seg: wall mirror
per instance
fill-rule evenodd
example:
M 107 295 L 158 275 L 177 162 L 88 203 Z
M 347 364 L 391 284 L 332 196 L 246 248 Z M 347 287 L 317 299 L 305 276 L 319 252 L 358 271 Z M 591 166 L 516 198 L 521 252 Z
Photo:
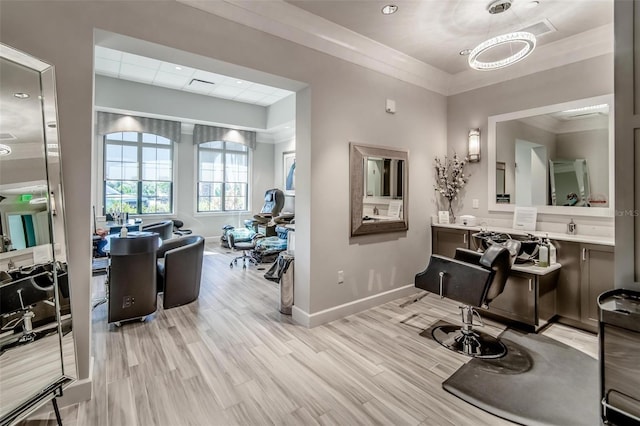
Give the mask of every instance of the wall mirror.
M 385 147 L 350 143 L 350 176 L 351 220 L 351 236 L 389 232 L 404 231 L 408 229 L 408 151 Z
M 0 43 L 0 188 L 0 424 L 10 424 L 22 418 L 40 405 L 55 397 L 66 384 L 76 375 L 68 280 L 63 200 L 58 139 L 54 72 L 52 66 Z
M 581 216 L 614 216 L 614 144 L 613 99 L 612 94 L 488 117 L 488 166 L 496 171 L 488 173 L 488 203 L 490 211 L 513 211 L 515 206 L 534 206 L 541 213 Z

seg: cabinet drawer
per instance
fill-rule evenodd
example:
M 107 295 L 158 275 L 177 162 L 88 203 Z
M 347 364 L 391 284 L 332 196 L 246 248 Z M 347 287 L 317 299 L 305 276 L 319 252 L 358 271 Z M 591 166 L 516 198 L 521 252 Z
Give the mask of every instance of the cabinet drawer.
M 503 292 L 492 301 L 489 305 L 488 312 L 493 313 L 533 326 L 537 326 L 535 297 L 537 284 L 535 276 L 523 275 L 512 272 L 507 281 Z

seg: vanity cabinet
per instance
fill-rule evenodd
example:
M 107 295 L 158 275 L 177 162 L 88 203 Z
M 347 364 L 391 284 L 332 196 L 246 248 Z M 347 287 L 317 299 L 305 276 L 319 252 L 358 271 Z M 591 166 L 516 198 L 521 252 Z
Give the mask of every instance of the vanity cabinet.
M 432 227 L 432 253 L 453 258 L 455 254 L 456 248 L 470 248 L 470 231 L 466 230 L 450 228 Z
M 595 332 L 598 326 L 598 317 L 599 315 L 597 301 L 598 296 L 604 292 L 614 288 L 614 248 L 610 246 L 606 246 L 589 244 L 581 244 L 581 322 Z
M 547 270 L 536 267 L 537 273 L 532 273 L 511 270 L 503 292 L 490 303 L 488 309 L 482 309 L 483 313 L 491 317 L 497 316 L 501 319 L 505 319 L 524 324 L 535 331 L 542 327 L 556 315 L 556 284 L 560 269 L 552 267 Z

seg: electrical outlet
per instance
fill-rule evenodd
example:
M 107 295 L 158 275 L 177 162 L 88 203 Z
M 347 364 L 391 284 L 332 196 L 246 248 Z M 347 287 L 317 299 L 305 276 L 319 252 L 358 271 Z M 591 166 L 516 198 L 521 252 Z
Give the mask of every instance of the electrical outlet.
M 340 270 L 339 272 L 338 270 L 338 284 L 340 284 L 344 283 L 344 271 Z
M 132 297 L 130 296 L 126 296 L 124 297 L 123 298 L 123 303 L 122 307 L 125 308 L 131 307 L 132 303 Z
M 474 209 L 478 209 L 479 207 L 479 200 L 477 199 L 473 199 L 472 202 L 472 206 Z

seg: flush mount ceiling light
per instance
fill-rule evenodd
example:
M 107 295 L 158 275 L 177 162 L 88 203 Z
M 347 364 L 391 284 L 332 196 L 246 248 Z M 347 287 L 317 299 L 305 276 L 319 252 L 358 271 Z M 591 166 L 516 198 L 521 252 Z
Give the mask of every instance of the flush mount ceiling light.
M 12 150 L 11 149 L 8 145 L 0 144 L 0 156 L 5 156 L 11 154 Z
M 30 95 L 26 93 L 20 92 L 16 93 L 14 93 L 14 97 L 18 98 L 19 99 L 26 99 L 30 97 Z
M 389 4 L 390 5 L 385 5 L 381 10 L 382 14 L 386 15 L 390 15 L 398 11 L 398 7 L 397 5 Z
M 533 34 L 526 32 L 515 32 L 513 33 L 505 34 L 494 37 L 483 42 L 474 48 L 469 55 L 468 62 L 470 67 L 477 70 L 495 70 L 509 66 L 523 59 L 532 53 L 536 45 L 536 39 Z M 507 57 L 494 61 L 485 62 L 478 59 L 480 55 L 488 51 L 504 44 L 519 44 L 523 46 L 515 53 Z

